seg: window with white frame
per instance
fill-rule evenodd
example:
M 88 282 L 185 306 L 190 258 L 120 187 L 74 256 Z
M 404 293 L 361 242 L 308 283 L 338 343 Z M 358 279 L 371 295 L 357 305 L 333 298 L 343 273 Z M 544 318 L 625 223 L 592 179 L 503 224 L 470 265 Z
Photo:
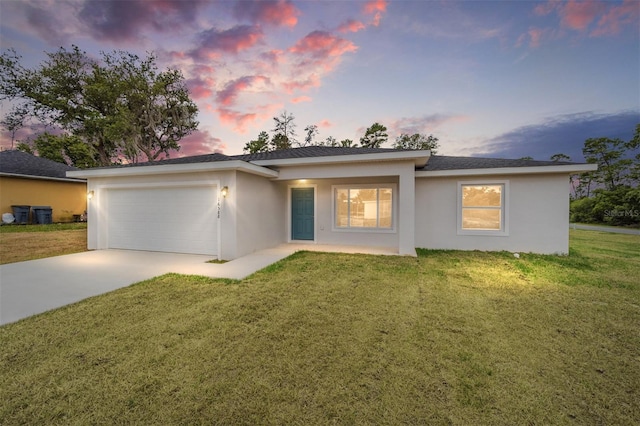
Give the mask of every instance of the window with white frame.
M 508 186 L 508 182 L 503 181 L 499 182 L 460 182 L 458 188 L 458 197 L 459 207 L 458 212 L 459 218 L 458 222 L 459 228 L 459 233 L 466 234 L 483 234 L 506 235 L 507 231 L 507 227 L 506 194 Z
M 334 229 L 341 229 L 388 230 L 393 230 L 393 205 L 394 187 L 390 185 L 371 186 L 367 185 L 360 186 L 338 186 L 333 188 L 334 200 Z

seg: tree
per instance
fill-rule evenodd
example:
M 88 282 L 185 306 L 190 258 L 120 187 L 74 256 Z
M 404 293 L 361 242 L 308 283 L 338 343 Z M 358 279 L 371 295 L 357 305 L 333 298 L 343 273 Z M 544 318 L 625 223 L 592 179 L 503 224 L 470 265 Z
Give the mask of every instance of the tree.
M 357 147 L 357 143 L 354 143 L 354 141 L 350 139 L 342 139 L 338 144 L 338 146 L 343 147 Z
M 396 149 L 413 150 L 430 150 L 434 156 L 439 148 L 438 138 L 431 135 L 425 135 L 417 133 L 411 135 L 403 133 L 397 137 L 395 142 L 392 147 Z
M 178 141 L 196 129 L 198 124 L 195 120 L 197 108 L 189 97 L 182 74 L 177 69 L 159 72 L 155 64 L 155 56 L 151 54 L 144 59 L 125 52 L 101 53 L 101 60 L 93 59 L 74 45 L 70 51 L 62 48 L 52 53 L 47 53 L 47 59 L 35 69 L 26 69 L 20 65 L 20 58 L 13 49 L 0 56 L 0 98 L 20 102 L 18 109 L 10 114 L 16 115 L 22 113 L 63 131 L 66 135 L 79 137 L 86 145 L 97 165 L 105 166 L 118 162 L 124 157 L 131 161 L 137 161 L 139 155 L 144 155 L 151 162 L 163 153 L 167 155 L 170 149 L 179 149 Z
M 261 131 L 259 134 L 257 139 L 247 142 L 244 147 L 244 152 L 251 154 L 263 152 L 269 152 L 269 134 L 265 131 Z
M 319 133 L 317 125 L 309 125 L 304 129 L 306 133 L 304 145 L 300 145 L 303 146 L 309 146 L 314 145 L 314 142 L 315 138 Z
M 5 116 L 0 122 L 0 123 L 6 130 L 10 132 L 11 136 L 11 149 L 15 148 L 14 147 L 15 138 L 17 131 L 23 127 L 26 120 L 28 111 L 25 110 L 23 106 L 19 105 L 13 107 L 12 111 Z
M 142 60 L 135 55 L 121 51 L 103 55 L 108 69 L 112 76 L 111 81 L 121 82 L 124 93 L 121 110 L 122 118 L 120 123 L 123 131 L 123 143 L 125 154 L 130 161 L 136 161 L 139 152 L 143 153 L 148 161 L 153 161 L 163 154 L 169 157 L 169 150 L 180 150 L 178 141 L 197 128 L 198 122 L 194 120 L 198 110 L 195 104 L 190 98 L 181 72 L 177 70 L 158 71 L 153 54 Z M 129 153 L 136 157 L 131 158 Z
M 276 151 L 277 150 L 283 150 L 292 148 L 292 145 L 289 139 L 286 135 L 281 133 L 278 133 L 273 135 L 271 142 L 271 146 L 272 150 Z
M 296 126 L 294 122 L 293 122 L 295 118 L 293 114 L 288 114 L 286 110 L 277 117 L 273 117 L 275 124 L 272 132 L 273 134 L 271 143 L 274 150 L 289 149 L 297 142 L 295 128 Z
M 83 142 L 81 138 L 75 135 L 54 135 L 46 132 L 39 135 L 30 143 L 19 143 L 18 149 L 32 154 L 36 153 L 41 157 L 49 159 L 57 162 L 75 166 L 79 168 L 86 168 L 98 166 L 88 145 Z
M 360 146 L 367 148 L 378 148 L 384 143 L 388 140 L 387 128 L 383 125 L 376 122 L 370 127 L 366 131 L 364 136 L 360 140 Z
M 553 155 L 550 157 L 550 160 L 555 162 L 562 161 L 571 161 L 571 160 L 570 156 L 567 155 L 562 153 L 558 153 Z
M 587 162 L 598 165 L 598 170 L 593 172 L 594 180 L 598 183 L 602 184 L 608 190 L 614 190 L 615 188 L 628 182 L 629 172 L 633 165 L 633 159 L 624 157 L 627 150 L 633 146 L 633 139 L 627 144 L 622 139 L 599 138 L 590 138 L 585 141 L 583 149 L 583 154 Z

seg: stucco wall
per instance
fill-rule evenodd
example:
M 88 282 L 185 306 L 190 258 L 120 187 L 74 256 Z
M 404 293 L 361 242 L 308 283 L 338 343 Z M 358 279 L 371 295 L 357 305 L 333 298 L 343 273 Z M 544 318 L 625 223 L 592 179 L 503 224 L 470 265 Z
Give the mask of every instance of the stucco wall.
M 340 179 L 308 179 L 304 181 L 298 180 L 287 182 L 287 199 L 285 203 L 287 207 L 286 217 L 287 233 L 287 239 L 290 240 L 290 223 L 291 219 L 290 212 L 291 207 L 290 200 L 290 187 L 316 187 L 316 213 L 315 244 L 328 244 L 385 247 L 397 248 L 399 239 L 398 202 L 398 176 L 395 177 L 356 178 Z M 394 229 L 390 231 L 352 230 L 335 229 L 333 225 L 334 217 L 333 210 L 332 189 L 333 185 L 351 185 L 355 186 L 368 184 L 391 184 L 395 185 L 393 218 L 395 223 Z
M 301 179 L 306 180 L 306 184 L 318 184 L 317 204 L 316 243 L 323 244 L 368 245 L 382 247 L 396 247 L 400 254 L 415 255 L 414 224 L 415 207 L 414 202 L 415 186 L 415 164 L 413 160 L 406 161 L 399 161 L 298 166 L 281 168 L 279 179 L 288 181 L 292 185 L 299 185 Z M 394 232 L 342 231 L 332 230 L 332 224 L 333 216 L 331 200 L 331 185 L 350 184 L 385 183 L 397 183 L 397 189 L 394 202 L 395 206 L 395 214 L 394 218 L 396 225 Z
M 237 249 L 235 258 L 255 251 L 271 247 L 286 241 L 285 220 L 284 222 L 286 203 L 286 191 L 283 185 L 258 176 L 240 172 L 236 172 L 236 180 L 235 199 L 238 206 L 235 213 L 236 217 Z
M 505 250 L 514 252 L 561 253 L 568 253 L 569 193 L 567 174 L 551 174 L 549 175 L 526 175 L 514 177 L 495 176 L 454 178 L 416 178 L 416 246 L 422 248 L 500 251 Z M 459 181 L 472 181 L 480 183 L 493 180 L 508 180 L 509 190 L 507 195 L 509 228 L 507 236 L 458 235 L 457 212 L 457 186 Z
M 52 207 L 52 221 L 57 222 L 71 222 L 74 214 L 81 215 L 86 209 L 86 184 L 82 182 L 53 181 L 38 179 L 27 179 L 2 176 L 0 180 L 0 213 L 12 212 L 11 205 L 48 206 Z

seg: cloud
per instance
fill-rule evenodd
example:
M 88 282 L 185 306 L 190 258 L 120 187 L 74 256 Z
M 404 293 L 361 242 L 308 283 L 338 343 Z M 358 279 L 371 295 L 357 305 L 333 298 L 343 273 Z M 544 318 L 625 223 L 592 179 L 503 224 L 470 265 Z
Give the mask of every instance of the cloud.
M 318 127 L 325 128 L 329 128 L 333 126 L 333 125 L 329 120 L 325 119 L 318 123 Z
M 235 6 L 233 11 L 236 18 L 241 20 L 245 19 L 255 24 L 259 24 L 290 27 L 291 28 L 295 27 L 298 21 L 298 16 L 302 13 L 289 1 L 281 0 L 275 1 L 238 1 Z
M 225 85 L 225 88 L 217 93 L 216 98 L 218 103 L 226 107 L 234 104 L 240 92 L 245 90 L 257 84 L 267 84 L 271 81 L 267 77 L 261 75 L 257 76 L 244 76 L 229 82 Z
M 293 98 L 292 97 L 291 102 L 295 104 L 305 102 L 311 102 L 312 100 L 312 98 L 308 96 L 298 96 L 300 97 Z
M 524 126 L 483 142 L 476 149 L 473 155 L 497 157 L 502 158 L 518 158 L 529 156 L 539 160 L 547 160 L 556 153 L 563 153 L 570 156 L 573 161 L 583 162 L 582 148 L 586 139 L 599 137 L 620 138 L 627 141 L 632 137 L 635 127 L 640 121 L 640 111 L 624 111 L 613 114 L 601 114 L 590 112 L 563 115 L 546 119 L 542 123 Z
M 304 70 L 320 68 L 327 72 L 333 70 L 340 61 L 341 56 L 349 52 L 355 52 L 358 48 L 353 42 L 333 35 L 328 32 L 318 30 L 310 33 L 301 39 L 293 46 L 288 51 L 298 58 L 297 68 L 296 72 L 299 73 Z
M 625 0 L 621 6 L 612 6 L 607 13 L 602 16 L 599 21 L 596 29 L 590 34 L 593 36 L 602 36 L 619 34 L 623 26 L 632 25 L 637 26 L 640 19 L 640 4 L 635 0 Z
M 516 44 L 518 46 L 522 44 L 524 39 L 529 38 L 529 47 L 539 47 L 543 39 L 556 38 L 567 34 L 566 30 L 577 32 L 593 37 L 599 37 L 615 35 L 623 31 L 624 27 L 634 27 L 637 33 L 640 20 L 640 4 L 635 0 L 624 0 L 622 4 L 593 0 L 582 1 L 572 0 L 566 1 L 550 0 L 546 3 L 538 4 L 534 9 L 534 13 L 539 16 L 555 15 L 559 20 L 558 28 L 549 27 L 542 29 L 530 29 L 528 34 L 521 35 Z M 546 37 L 550 34 L 554 34 L 554 37 Z
M 197 130 L 182 139 L 179 143 L 182 148 L 178 151 L 171 151 L 171 158 L 182 157 L 218 153 L 223 153 L 227 146 L 223 143 L 221 139 L 214 137 L 206 130 Z
M 282 83 L 282 87 L 284 88 L 286 92 L 290 94 L 297 90 L 304 91 L 317 87 L 321 85 L 320 79 L 317 74 L 311 74 L 308 78 L 304 80 L 292 81 L 287 81 Z
M 563 26 L 574 30 L 583 31 L 588 27 L 605 8 L 605 4 L 595 1 L 582 1 L 570 0 L 560 8 L 559 13 L 561 17 L 561 23 Z
M 440 114 L 433 114 L 417 117 L 403 117 L 391 123 L 389 127 L 390 133 L 398 135 L 402 133 L 412 134 L 419 133 L 432 133 L 444 126 L 451 123 L 458 123 L 468 121 L 469 117 L 462 115 Z
M 373 15 L 373 19 L 372 24 L 374 26 L 379 26 L 381 19 L 382 15 L 386 10 L 388 2 L 385 0 L 370 0 L 364 4 L 363 9 L 364 13 L 368 15 Z
M 198 46 L 190 52 L 189 56 L 201 60 L 215 59 L 220 57 L 222 53 L 235 54 L 252 47 L 264 39 L 264 34 L 260 28 L 255 26 L 239 25 L 226 30 L 220 31 L 214 28 L 203 31 L 198 35 Z
M 258 113 L 244 113 L 239 111 L 233 110 L 226 108 L 218 108 L 217 110 L 218 116 L 220 121 L 223 125 L 232 126 L 235 131 L 242 133 L 246 133 L 250 125 L 258 119 Z
M 350 19 L 345 22 L 339 25 L 337 29 L 338 32 L 343 33 L 354 33 L 359 31 L 365 29 L 365 25 L 361 22 L 356 20 Z
M 203 0 L 192 0 L 188 1 L 174 0 L 104 0 L 100 1 L 86 1 L 77 14 L 79 19 L 96 40 L 127 41 L 133 41 L 139 39 L 141 29 L 150 29 L 157 32 L 167 32 L 186 26 L 194 22 L 201 7 L 208 3 Z
M 215 81 L 211 78 L 194 77 L 196 78 L 186 79 L 185 82 L 190 94 L 193 99 L 200 99 L 207 98 L 213 95 L 215 85 Z

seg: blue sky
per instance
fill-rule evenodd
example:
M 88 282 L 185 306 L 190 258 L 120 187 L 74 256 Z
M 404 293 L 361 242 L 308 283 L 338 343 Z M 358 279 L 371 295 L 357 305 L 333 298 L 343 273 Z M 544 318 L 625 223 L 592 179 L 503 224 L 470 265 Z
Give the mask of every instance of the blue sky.
M 67 0 L 4 0 L 0 3 L 1 49 L 15 48 L 24 58 L 24 65 L 35 66 L 45 58 L 43 52 L 74 44 L 91 54 L 120 49 L 142 54 L 154 50 L 161 66 L 181 69 L 200 110 L 200 130 L 182 141 L 181 156 L 218 151 L 235 155 L 262 130 L 272 130 L 274 117 L 285 110 L 294 114 L 299 139 L 303 139 L 304 127 L 313 123 L 321 130 L 318 138 L 359 139 L 366 128 L 376 121 L 388 126 L 391 141 L 402 132 L 434 134 L 440 141 L 440 154 L 547 159 L 551 155 L 562 151 L 581 161 L 581 148 L 585 138 L 602 136 L 629 139 L 640 118 L 640 3 L 636 0 L 614 1 L 299 1 L 275 1 Z M 5 148 L 9 142 L 5 133 L 1 142 Z

